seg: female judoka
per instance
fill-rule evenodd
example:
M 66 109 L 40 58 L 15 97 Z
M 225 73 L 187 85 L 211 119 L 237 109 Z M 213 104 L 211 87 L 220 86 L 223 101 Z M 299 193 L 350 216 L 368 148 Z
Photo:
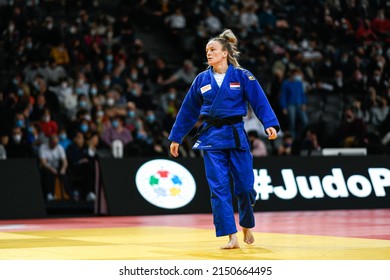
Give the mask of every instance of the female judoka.
M 254 112 L 264 126 L 270 140 L 275 139 L 279 128 L 279 122 L 267 99 L 265 94 L 254 75 L 240 66 L 238 62 L 239 52 L 237 46 L 237 38 L 231 30 L 227 29 L 218 36 L 210 40 L 206 46 L 206 56 L 209 67 L 195 78 L 182 104 L 168 139 L 171 141 L 170 151 L 175 158 L 179 155 L 178 151 L 183 139 L 190 131 L 199 119 L 203 122 L 195 137 L 196 141 L 193 148 L 203 150 L 205 170 L 211 194 L 211 204 L 216 232 L 216 236 L 229 236 L 229 242 L 221 248 L 226 249 L 240 248 L 237 236 L 237 229 L 234 214 L 230 182 L 232 177 L 234 194 L 238 202 L 239 225 L 243 228 L 244 243 L 251 244 L 255 241 L 251 230 L 255 225 L 253 210 L 256 198 L 256 192 L 254 188 L 254 180 L 252 156 L 250 150 L 250 146 L 242 118 L 247 114 L 248 102 L 252 107 Z

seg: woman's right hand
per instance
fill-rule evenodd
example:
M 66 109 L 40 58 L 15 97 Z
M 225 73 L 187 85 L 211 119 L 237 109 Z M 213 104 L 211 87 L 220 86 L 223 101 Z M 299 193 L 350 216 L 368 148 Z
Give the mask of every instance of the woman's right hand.
M 173 155 L 171 156 L 178 157 L 179 153 L 179 143 L 175 142 L 172 142 L 170 145 L 170 153 Z

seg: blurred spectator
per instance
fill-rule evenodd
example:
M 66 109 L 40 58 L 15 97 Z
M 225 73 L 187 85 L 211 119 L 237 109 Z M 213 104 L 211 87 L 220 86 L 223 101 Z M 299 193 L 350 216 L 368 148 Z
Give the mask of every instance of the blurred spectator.
M 49 89 L 45 80 L 42 76 L 36 76 L 34 80 L 33 85 L 35 89 L 35 95 L 43 95 L 45 98 L 45 106 L 53 113 L 56 118 L 59 113 L 60 109 L 59 100 L 57 96 L 53 91 L 49 90 Z
M 60 145 L 65 149 L 63 150 L 67 151 L 67 149 L 72 142 L 68 137 L 67 133 L 65 128 L 61 128 L 59 132 L 59 145 Z
M 276 17 L 273 12 L 272 8 L 269 3 L 265 2 L 264 5 L 263 10 L 259 15 L 259 25 L 262 30 L 274 30 L 276 27 L 276 23 L 277 21 Z
M 0 135 L 0 160 L 4 160 L 7 159 L 7 155 L 6 150 L 3 144 L 3 141 L 4 135 Z
M 383 39 L 389 42 L 390 38 L 390 21 L 386 16 L 385 9 L 382 8 L 377 11 L 376 17 L 372 20 L 372 28 L 375 33 L 378 37 Z
M 189 87 L 196 76 L 197 74 L 197 69 L 193 64 L 191 60 L 185 60 L 183 63 L 182 67 L 178 70 L 171 76 L 167 79 L 160 82 L 161 85 L 170 85 L 174 84 L 175 85 L 179 88 L 181 89 L 185 89 Z
M 209 35 L 214 35 L 222 30 L 222 24 L 219 18 L 215 15 L 213 13 L 211 10 L 212 9 L 206 9 L 204 22 L 204 26 Z
M 384 121 L 389 113 L 389 109 L 388 98 L 384 96 L 379 96 L 381 97 L 376 97 L 375 102 L 371 107 L 369 111 L 370 118 L 369 123 L 375 127 L 378 128 Z
M 266 133 L 264 127 L 253 112 L 253 109 L 250 107 L 248 110 L 247 117 L 246 115 L 243 119 L 244 123 L 244 127 L 247 132 L 251 131 L 255 131 L 256 132 L 258 137 L 267 138 L 268 138 Z
M 308 118 L 306 112 L 306 97 L 303 85 L 302 78 L 302 74 L 297 68 L 291 71 L 289 78 L 284 80 L 282 84 L 281 91 L 280 102 L 283 113 L 287 116 L 288 122 L 288 129 L 290 132 L 293 139 L 305 128 L 308 122 Z M 297 121 L 301 122 L 297 125 Z
M 58 123 L 54 120 L 53 120 L 51 116 L 51 112 L 49 109 L 45 109 L 43 112 L 40 123 L 40 128 L 44 135 L 49 138 L 50 137 L 54 134 L 57 135 L 58 133 Z
M 175 44 L 180 43 L 180 38 L 182 34 L 182 33 L 186 27 L 186 19 L 181 9 L 179 7 L 175 9 L 174 13 L 171 14 L 166 17 L 164 21 L 167 26 L 169 31 L 169 35 L 170 35 Z
M 12 130 L 12 132 L 9 144 L 7 145 L 6 150 L 7 158 L 29 158 L 33 156 L 31 145 L 29 145 L 25 136 L 22 129 L 19 127 L 15 126 Z
M 65 152 L 62 146 L 58 145 L 58 135 L 54 134 L 49 137 L 49 142 L 42 144 L 39 150 L 40 169 L 42 178 L 43 190 L 45 196 L 47 201 L 51 201 L 57 198 L 54 196 L 56 181 L 57 179 L 61 189 L 61 190 L 69 195 L 69 187 L 67 184 L 67 179 L 66 175 L 68 164 Z
M 252 130 L 250 131 L 248 131 L 248 135 L 251 146 L 251 152 L 254 158 L 255 157 L 263 157 L 268 155 L 268 151 L 265 142 L 260 139 L 258 134 L 256 131 Z
M 300 154 L 301 155 L 308 155 L 308 156 L 318 154 L 321 150 L 321 148 L 318 137 L 316 129 L 308 128 L 300 144 L 299 150 Z
M 168 79 L 172 74 L 172 73 L 171 69 L 167 66 L 166 62 L 163 58 L 159 57 L 158 57 L 154 60 L 154 64 L 150 71 L 150 75 L 149 75 L 151 83 L 154 85 L 162 84 L 162 82 Z
M 92 172 L 91 165 L 87 151 L 84 135 L 82 132 L 77 132 L 66 152 L 66 154 L 69 164 L 69 169 L 70 182 L 72 186 L 73 196 L 74 200 L 84 200 L 93 201 L 95 200 L 94 189 L 94 172 Z
M 339 128 L 338 135 L 340 142 L 340 147 L 361 147 L 363 139 L 367 130 L 366 125 L 362 119 L 356 118 L 354 111 L 348 106 L 344 111 L 344 117 L 342 122 Z
M 70 63 L 70 60 L 68 52 L 64 43 L 60 43 L 60 44 L 56 46 L 51 48 L 50 56 L 54 59 L 55 63 L 59 65 L 66 65 Z
M 281 145 L 277 148 L 277 154 L 281 156 L 285 156 L 292 155 L 293 138 L 292 134 L 286 131 L 282 137 L 282 141 Z
M 107 128 L 103 131 L 102 140 L 106 145 L 111 148 L 112 150 L 114 141 L 118 140 L 122 143 L 123 147 L 124 150 L 129 149 L 130 149 L 133 141 L 134 141 L 131 132 L 124 126 L 124 122 L 123 118 L 118 116 L 114 116 L 111 120 L 111 122 L 110 127 Z
M 363 42 L 363 41 L 371 43 L 377 40 L 377 37 L 371 27 L 371 23 L 369 19 L 362 19 L 360 22 L 355 34 L 357 42 L 358 41 L 359 42 Z
M 49 85 L 57 85 L 60 81 L 61 78 L 67 78 L 68 75 L 65 69 L 62 65 L 58 65 L 56 61 L 52 58 L 51 58 L 46 66 L 41 70 L 42 72 L 42 77 L 44 80 L 44 85 L 41 81 L 42 85 L 40 84 L 38 85 L 42 87 L 44 86 L 46 91 L 46 82 L 46 80 Z

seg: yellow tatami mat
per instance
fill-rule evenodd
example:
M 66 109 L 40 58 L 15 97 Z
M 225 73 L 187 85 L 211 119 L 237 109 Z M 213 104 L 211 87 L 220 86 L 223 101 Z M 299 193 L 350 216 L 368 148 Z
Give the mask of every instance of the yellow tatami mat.
M 390 259 L 390 240 L 304 235 L 264 233 L 254 232 L 256 240 L 252 246 L 241 242 L 241 249 L 227 250 L 222 250 L 218 248 L 227 241 L 227 237 L 216 238 L 213 230 L 205 229 L 170 227 L 122 227 L 120 228 L 98 228 L 13 232 L 0 232 L 0 259 L 7 260 L 117 260 L 125 259 L 130 260 L 221 260 L 225 259 L 256 260 L 369 260 Z M 241 240 L 243 234 L 239 233 L 239 237 Z

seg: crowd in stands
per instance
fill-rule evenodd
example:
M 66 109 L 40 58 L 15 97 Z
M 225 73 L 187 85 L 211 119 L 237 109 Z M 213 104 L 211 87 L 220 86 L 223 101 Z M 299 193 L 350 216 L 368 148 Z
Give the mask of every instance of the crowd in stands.
M 280 120 L 282 129 L 278 142 L 267 142 L 263 127 L 250 110 L 245 122 L 255 156 L 307 154 L 325 147 L 365 147 L 370 154 L 385 154 L 390 152 L 390 66 L 390 1 L 381 0 L 325 0 L 319 1 L 286 0 L 264 1 L 244 0 L 150 1 L 146 0 L 118 1 L 118 6 L 103 10 L 101 1 L 96 0 L 74 1 L 13 0 L 0 2 L 0 63 L 2 76 L 0 82 L 0 159 L 30 157 L 38 160 L 48 200 L 53 199 L 53 180 L 67 174 L 70 179 L 70 193 L 88 200 L 94 199 L 92 178 L 83 183 L 83 174 L 88 171 L 93 179 L 97 157 L 168 156 L 168 135 L 182 101 L 195 76 L 205 68 L 205 45 L 209 38 L 219 33 L 225 28 L 231 28 L 238 37 L 241 54 L 240 63 L 257 77 Z M 187 58 L 179 65 L 169 65 L 169 59 L 149 52 L 137 32 L 164 33 L 174 49 Z M 196 157 L 202 154 L 191 150 L 191 132 L 182 145 L 180 153 L 182 157 Z

